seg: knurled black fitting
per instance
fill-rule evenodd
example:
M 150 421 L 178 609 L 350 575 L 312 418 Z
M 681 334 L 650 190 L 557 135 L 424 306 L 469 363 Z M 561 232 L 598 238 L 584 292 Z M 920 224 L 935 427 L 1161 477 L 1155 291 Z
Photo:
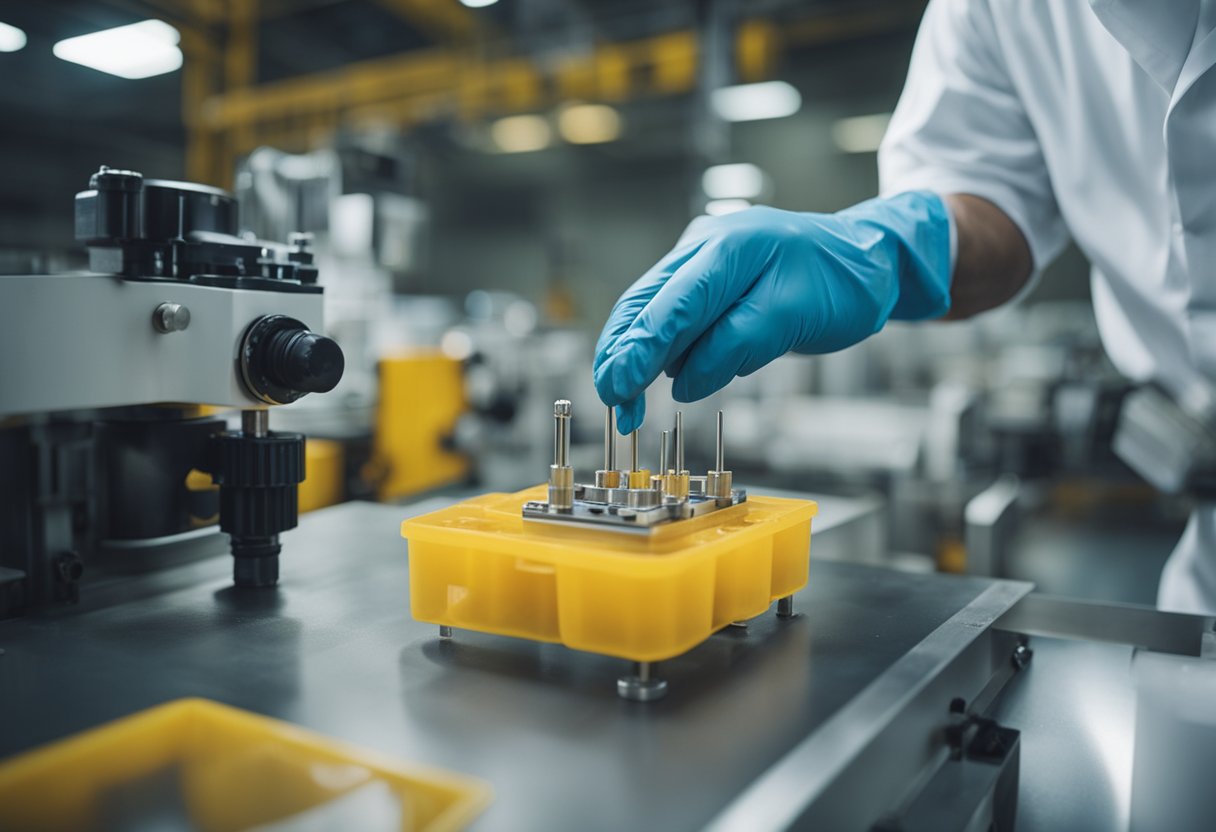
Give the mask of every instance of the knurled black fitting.
M 260 437 L 237 432 L 225 432 L 215 435 L 211 445 L 211 469 L 215 482 L 220 486 L 249 487 L 261 488 L 294 485 L 304 480 L 305 453 L 304 436 L 296 433 L 272 432 Z
M 234 584 L 243 587 L 273 587 L 278 580 L 279 533 L 298 524 L 298 485 L 305 477 L 304 437 L 300 434 L 273 432 L 260 436 L 238 432 L 223 432 L 210 439 L 211 471 L 214 481 L 219 485 L 220 529 L 230 535 L 234 566 Z

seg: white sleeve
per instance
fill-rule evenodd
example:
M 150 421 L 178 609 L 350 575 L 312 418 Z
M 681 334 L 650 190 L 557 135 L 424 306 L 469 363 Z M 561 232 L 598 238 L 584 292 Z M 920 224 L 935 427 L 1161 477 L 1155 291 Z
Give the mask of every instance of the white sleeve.
M 1060 216 L 1039 142 L 1009 75 L 989 0 L 930 0 L 918 33 L 906 83 L 878 154 L 881 194 L 925 189 L 941 194 L 966 193 L 987 199 L 1003 210 L 1025 234 L 1037 271 L 1056 257 L 1067 243 L 1068 232 Z

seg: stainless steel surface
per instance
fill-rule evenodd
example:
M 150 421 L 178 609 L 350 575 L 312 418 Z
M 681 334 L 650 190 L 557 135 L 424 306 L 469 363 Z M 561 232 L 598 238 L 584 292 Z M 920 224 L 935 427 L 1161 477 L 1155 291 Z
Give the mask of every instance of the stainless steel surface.
M 662 525 L 701 516 L 742 504 L 748 500 L 744 490 L 733 491 L 729 500 L 693 495 L 680 499 L 663 496 L 651 489 L 603 488 L 577 484 L 573 490 L 575 500 L 569 508 L 560 509 L 551 502 L 527 501 L 521 508 L 522 517 L 527 521 L 561 525 L 576 524 L 632 534 L 649 534 Z
M 158 305 L 153 314 L 153 326 L 159 332 L 165 334 L 184 330 L 189 326 L 191 315 L 188 307 L 178 303 L 165 302 Z
M 1201 656 L 1204 633 L 1212 633 L 1214 619 L 1210 617 L 1160 611 L 1155 608 L 1128 604 L 1108 604 L 1032 593 L 1026 596 L 995 624 L 998 628 L 1026 634 L 1121 644 L 1189 656 Z
M 1027 583 L 998 582 L 991 585 L 899 659 L 892 667 L 794 748 L 714 818 L 707 828 L 720 831 L 799 828 L 828 829 L 867 829 L 884 817 L 907 792 L 910 784 L 946 751 L 940 734 L 948 722 L 952 698 L 961 697 L 968 702 L 988 690 L 995 675 L 1008 671 L 1016 639 L 992 631 L 991 624 L 1031 589 Z
M 244 434 L 256 437 L 265 437 L 269 431 L 269 409 L 261 408 L 259 409 L 246 409 L 241 412 L 241 429 Z
M 1010 685 L 991 712 L 999 723 L 1021 729 L 1021 768 L 1017 825 L 1018 832 L 1106 832 L 1128 828 L 1135 715 L 1135 694 L 1131 671 L 1132 648 L 1125 646 L 1036 638 L 1031 643 L 1035 656 L 1014 686 Z
M 10 754 L 179 696 L 203 696 L 275 716 L 397 757 L 483 776 L 495 786 L 496 798 L 479 829 L 700 828 L 803 739 L 825 726 L 874 685 L 889 690 L 892 668 L 907 682 L 905 655 L 993 584 L 983 579 L 909 574 L 812 558 L 810 584 L 799 596 L 800 615 L 786 621 L 763 615 L 745 632 L 729 629 L 661 667 L 671 691 L 663 700 L 643 706 L 618 699 L 613 688 L 623 663 L 553 645 L 460 631 L 451 640 L 438 640 L 435 627 L 409 619 L 407 565 L 398 525 L 403 517 L 444 504 L 436 499 L 410 509 L 362 503 L 345 504 L 304 516 L 299 529 L 284 533 L 290 568 L 277 591 L 242 591 L 231 588 L 227 553 L 158 573 L 124 579 L 122 601 L 0 623 L 0 711 L 5 715 L 0 754 Z M 825 499 L 816 526 L 816 546 L 829 550 L 834 529 L 846 530 L 868 511 Z

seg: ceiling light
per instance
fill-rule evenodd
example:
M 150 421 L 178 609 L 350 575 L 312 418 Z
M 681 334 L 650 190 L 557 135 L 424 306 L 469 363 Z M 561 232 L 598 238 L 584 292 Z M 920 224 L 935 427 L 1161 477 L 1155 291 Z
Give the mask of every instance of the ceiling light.
M 516 153 L 540 150 L 548 146 L 551 140 L 552 131 L 547 120 L 540 115 L 519 115 L 501 118 L 492 123 L 490 130 L 491 137 L 499 150 L 506 153 Z
M 705 207 L 705 213 L 712 216 L 719 216 L 737 212 L 746 209 L 752 205 L 747 199 L 716 199 L 708 202 Z
M 892 114 L 887 112 L 839 119 L 832 127 L 832 137 L 838 148 L 845 153 L 864 153 L 877 151 L 884 136 Z
M 793 115 L 801 108 L 801 96 L 797 89 L 785 81 L 771 81 L 725 87 L 713 90 L 710 95 L 710 106 L 723 120 L 734 122 L 778 118 Z
M 761 196 L 766 186 L 766 174 L 757 166 L 750 163 L 737 163 L 712 166 L 702 174 L 702 187 L 706 195 L 712 199 L 725 199 L 736 198 L 753 199 Z
M 460 0 L 461 4 L 470 8 L 484 8 L 495 4 L 499 0 Z
M 160 20 L 147 20 L 142 22 L 96 32 L 60 41 L 53 46 L 53 54 L 58 58 L 128 79 L 137 79 L 168 73 L 180 68 L 183 56 L 177 45 L 181 36 L 175 28 Z
M 23 48 L 27 42 L 27 38 L 24 31 L 14 26 L 0 22 L 0 52 L 15 52 Z
M 621 118 L 616 109 L 602 104 L 572 104 L 563 108 L 558 115 L 558 127 L 563 139 L 574 144 L 593 144 L 613 141 L 619 137 L 621 132 Z

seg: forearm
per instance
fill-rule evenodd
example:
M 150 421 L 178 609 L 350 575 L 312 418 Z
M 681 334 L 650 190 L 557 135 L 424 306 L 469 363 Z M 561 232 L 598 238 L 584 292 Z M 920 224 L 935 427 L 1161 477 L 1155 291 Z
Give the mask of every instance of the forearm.
M 951 287 L 951 308 L 944 320 L 965 319 L 1009 301 L 1025 286 L 1032 273 L 1033 263 L 1029 247 L 1019 228 L 1002 210 L 988 200 L 968 194 L 950 194 L 944 198 L 953 216 L 957 237 L 957 252 Z

